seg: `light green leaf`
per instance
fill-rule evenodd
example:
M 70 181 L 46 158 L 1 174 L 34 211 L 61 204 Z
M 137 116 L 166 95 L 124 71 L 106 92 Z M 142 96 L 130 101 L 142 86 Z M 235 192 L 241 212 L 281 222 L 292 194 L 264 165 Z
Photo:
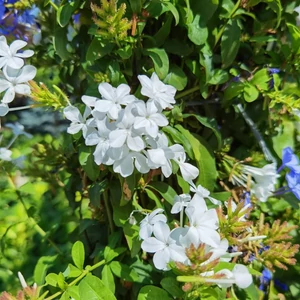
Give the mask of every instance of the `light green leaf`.
M 92 147 L 82 146 L 80 147 L 79 148 L 79 160 L 80 164 L 83 168 L 89 178 L 93 181 L 95 181 L 99 175 L 100 171 L 99 166 L 96 165 L 94 161 L 93 152 L 94 151 Z
M 125 264 L 123 264 L 117 261 L 112 261 L 109 265 L 113 274 L 123 280 L 131 282 L 140 282 L 139 279 L 139 277 L 137 273 L 127 265 Z
M 73 245 L 71 253 L 72 257 L 72 258 L 76 267 L 78 267 L 81 271 L 83 268 L 85 257 L 85 252 L 83 243 L 80 241 L 78 241 Z
M 292 41 L 292 48 L 294 53 L 299 54 L 300 52 L 300 32 L 299 28 L 292 24 L 288 23 L 287 22 L 287 26 L 289 31 L 291 35 Z
M 57 11 L 57 20 L 58 24 L 62 27 L 65 27 L 69 22 L 71 18 L 73 13 L 76 9 L 78 5 L 73 1 L 69 3 L 67 3 L 59 7 Z M 78 2 L 77 0 L 76 2 Z
M 137 300 L 159 300 L 157 299 L 166 300 L 170 300 L 172 299 L 166 291 L 158 287 L 150 285 L 142 287 L 139 293 Z
M 78 269 L 78 268 L 71 264 L 69 264 L 65 271 L 63 273 L 64 277 L 72 278 L 77 277 L 82 273 L 82 270 Z
M 149 190 L 146 186 L 145 191 L 146 193 L 149 198 L 155 202 L 157 208 L 163 208 L 163 204 L 162 206 L 161 200 L 150 188 Z
M 259 92 L 255 86 L 249 83 L 245 83 L 243 96 L 244 96 L 245 101 L 250 102 L 251 102 L 255 101 L 258 97 L 259 96 Z
M 44 256 L 40 257 L 35 267 L 34 272 L 34 282 L 38 283 L 37 284 L 37 285 L 41 285 L 43 284 L 45 279 L 46 273 L 49 267 L 53 265 L 57 257 L 57 255 L 53 256 Z
M 197 45 L 201 45 L 205 43 L 208 37 L 208 30 L 206 26 L 201 22 L 199 13 L 197 14 L 194 19 L 192 23 L 187 23 L 188 29 L 188 36 L 191 41 L 195 44 Z
M 109 266 L 107 265 L 106 264 L 103 268 L 102 273 L 101 271 L 102 279 L 103 283 L 109 288 L 112 293 L 115 293 L 115 284 L 114 277 Z
M 125 247 L 120 247 L 113 249 L 108 246 L 106 246 L 104 252 L 104 258 L 106 262 L 107 263 L 111 261 L 115 258 L 122 254 L 123 253 L 127 250 Z
M 97 300 L 116 300 L 116 298 L 114 295 L 98 277 L 92 275 L 88 275 L 80 282 L 79 287 L 79 291 L 80 299 Z

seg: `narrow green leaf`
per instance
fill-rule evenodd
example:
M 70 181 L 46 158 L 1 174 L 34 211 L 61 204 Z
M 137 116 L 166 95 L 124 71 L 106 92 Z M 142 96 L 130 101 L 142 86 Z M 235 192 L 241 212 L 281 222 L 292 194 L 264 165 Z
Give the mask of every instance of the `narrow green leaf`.
M 175 21 L 175 26 L 178 25 L 180 17 L 179 16 L 178 10 L 176 8 L 171 2 L 164 2 L 162 3 L 166 10 L 171 12 L 174 17 Z
M 83 268 L 85 256 L 85 252 L 83 243 L 80 241 L 78 241 L 73 245 L 71 253 L 72 257 L 72 258 L 76 267 L 78 267 L 81 271 Z
M 49 267 L 53 265 L 57 257 L 57 255 L 53 256 L 44 256 L 40 257 L 35 267 L 34 272 L 34 282 L 38 283 L 37 284 L 37 285 L 41 285 L 44 283 L 45 279 L 46 273 Z
M 115 292 L 115 283 L 113 274 L 109 266 L 107 265 L 106 264 L 103 268 L 102 272 L 101 272 L 103 284 L 104 283 L 114 295 Z
M 75 11 L 76 7 L 74 2 L 69 2 L 71 3 L 66 3 L 66 4 L 59 7 L 57 11 L 57 20 L 58 24 L 62 27 L 65 27 L 69 22 L 71 18 L 74 11 Z
M 157 208 L 163 208 L 163 206 L 160 198 L 150 189 L 149 190 L 146 186 L 145 191 L 146 193 L 149 198 L 155 202 Z
M 54 48 L 58 56 L 60 56 L 62 60 L 67 60 L 70 56 L 70 54 L 67 49 L 68 40 L 67 39 L 67 27 L 62 27 L 64 28 L 57 28 L 54 33 L 53 42 Z
M 226 68 L 230 66 L 233 62 L 238 52 L 240 45 L 240 41 L 241 31 L 238 25 L 237 20 L 230 20 L 226 26 L 221 40 L 221 54 L 223 66 L 223 68 Z
M 292 40 L 292 49 L 294 53 L 299 54 L 300 52 L 300 32 L 299 28 L 292 24 L 288 23 L 287 22 L 287 26 L 291 36 Z
M 174 197 L 178 194 L 176 192 L 171 186 L 164 182 L 156 181 L 154 182 L 150 182 L 152 183 L 147 185 L 147 187 L 153 188 L 155 190 L 170 204 L 173 205 L 174 201 Z

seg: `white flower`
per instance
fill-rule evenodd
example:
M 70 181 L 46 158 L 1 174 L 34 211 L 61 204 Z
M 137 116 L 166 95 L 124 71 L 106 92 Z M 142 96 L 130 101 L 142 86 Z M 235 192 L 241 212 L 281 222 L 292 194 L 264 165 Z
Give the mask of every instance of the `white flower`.
M 87 120 L 87 117 L 90 115 L 91 111 L 90 107 L 86 106 L 85 110 L 83 115 L 82 115 L 77 107 L 71 106 L 66 106 L 63 111 L 66 118 L 71 121 L 71 123 L 67 130 L 68 134 L 75 134 L 82 130 L 83 136 L 85 139 L 89 133 L 95 129 L 91 125 L 92 120 L 94 119 Z
M 227 270 L 229 269 L 224 269 L 217 272 L 216 274 L 220 274 L 224 275 L 224 277 L 219 279 L 206 279 L 206 282 L 214 282 L 218 284 L 220 286 L 224 288 L 228 288 L 229 287 L 233 285 L 231 284 L 235 284 L 240 288 L 246 288 L 251 285 L 251 284 L 253 280 L 251 275 L 248 270 L 246 266 L 240 264 L 236 264 L 232 271 Z
M 190 239 L 198 242 L 193 246 L 197 247 L 201 243 L 205 243 L 213 247 L 218 247 L 220 243 L 220 234 L 216 231 L 218 228 L 218 222 L 219 222 L 216 211 L 217 210 L 213 209 L 208 210 L 204 202 L 203 206 L 204 199 L 202 203 L 197 199 L 195 199 L 190 202 L 190 205 L 186 208 L 185 212 L 188 217 L 190 225 L 188 230 L 189 234 L 194 237 Z
M 0 68 L 7 66 L 12 67 L 10 68 L 18 69 L 22 68 L 24 64 L 24 60 L 21 58 L 26 58 L 30 57 L 35 53 L 31 50 L 26 50 L 20 53 L 18 53 L 18 49 L 19 50 L 27 45 L 28 44 L 24 41 L 18 40 L 13 41 L 10 46 L 7 45 L 7 41 L 5 37 L 1 35 L 0 42 Z
M 11 160 L 12 151 L 6 148 L 2 148 L 4 147 L 0 148 L 0 160 L 8 161 L 12 161 Z
M 145 218 L 141 221 L 139 235 L 141 239 L 145 239 L 150 237 L 152 235 L 153 231 L 153 226 L 158 222 L 166 223 L 167 221 L 167 219 L 165 215 L 161 214 L 164 210 L 160 208 L 159 208 L 148 214 L 147 214 Z
M 15 97 L 15 94 L 30 95 L 30 88 L 27 82 L 35 77 L 37 71 L 36 68 L 30 65 L 28 65 L 23 67 L 23 68 L 19 70 L 13 69 L 9 67 L 5 67 L 3 70 L 3 74 L 0 75 L 0 93 L 6 91 L 2 100 L 3 103 L 8 103 L 12 102 Z
M 112 131 L 109 136 L 110 142 L 110 146 L 114 148 L 119 148 L 126 144 L 130 150 L 139 152 L 145 148 L 145 144 L 144 141 L 141 136 L 140 136 L 134 131 L 132 126 L 134 122 L 134 118 L 130 112 L 129 110 L 122 110 L 118 121 L 116 125 L 116 130 Z
M 157 107 L 150 105 L 150 103 L 146 103 L 142 101 L 138 101 L 134 102 L 134 109 L 137 114 L 134 121 L 134 128 L 137 129 L 143 129 L 146 133 L 147 134 L 153 138 L 156 138 L 158 134 L 159 128 L 159 126 L 164 126 L 168 125 L 168 121 L 167 119 L 163 114 L 159 113 Z
M 104 82 L 99 84 L 98 89 L 102 96 L 102 100 L 96 101 L 95 108 L 97 111 L 107 113 L 107 116 L 115 121 L 117 119 L 120 111 L 121 111 L 122 107 L 121 105 L 126 105 L 136 100 L 134 96 L 129 94 L 130 92 L 130 88 L 128 85 L 124 84 L 119 85 L 116 89 L 109 84 Z
M 153 262 L 156 268 L 162 270 L 169 270 L 167 264 L 172 261 L 179 262 L 183 263 L 188 260 L 187 256 L 186 256 L 184 248 L 176 244 L 176 240 L 172 239 L 170 235 L 170 229 L 168 225 L 164 223 L 159 222 L 154 225 L 154 229 L 153 229 L 155 237 L 150 237 L 144 240 L 141 246 L 144 251 L 151 253 L 155 253 L 153 257 Z
M 139 75 L 138 78 L 142 86 L 141 93 L 143 95 L 149 97 L 149 98 L 148 102 L 152 105 L 156 106 L 158 109 L 173 108 L 172 104 L 176 102 L 174 98 L 176 91 L 176 90 L 173 86 L 164 84 L 158 77 L 154 72 L 151 77 L 152 78 L 149 78 L 145 75 Z
M 183 178 L 185 181 L 190 182 L 194 179 L 199 175 L 199 169 L 194 166 L 190 164 L 185 162 L 186 158 L 186 154 L 184 150 L 183 146 L 179 145 L 180 144 L 175 144 L 173 148 L 172 148 L 175 155 L 174 157 L 174 161 L 178 164 Z
M 210 191 L 209 191 L 205 188 L 200 185 L 197 186 L 197 188 L 193 182 L 190 182 L 190 191 L 195 193 L 194 197 L 199 197 L 203 199 L 206 198 L 208 198 L 212 203 L 216 205 L 220 205 L 221 203 L 221 202 L 209 196 L 210 195 Z
M 114 162 L 113 166 L 114 172 L 119 173 L 123 176 L 121 177 L 127 177 L 129 176 L 133 173 L 134 169 L 134 165 L 138 171 L 143 174 L 148 173 L 150 169 L 150 168 L 147 163 L 147 159 L 143 154 L 133 151 L 129 151 L 128 154 L 121 159 Z
M 172 207 L 171 212 L 172 214 L 176 214 L 180 212 L 184 209 L 185 206 L 186 208 L 191 199 L 191 196 L 188 194 L 182 194 L 180 195 L 176 195 L 174 199 L 174 203 Z
M 93 154 L 94 156 L 94 160 L 97 165 L 104 164 L 102 163 L 110 165 L 114 163 L 114 160 L 111 159 L 108 152 L 110 148 L 109 137 L 110 132 L 115 129 L 114 123 L 110 123 L 105 120 L 96 120 L 97 129 L 99 130 L 92 132 L 86 136 L 85 140 L 85 144 L 89 146 L 96 145 L 97 145 L 95 150 Z

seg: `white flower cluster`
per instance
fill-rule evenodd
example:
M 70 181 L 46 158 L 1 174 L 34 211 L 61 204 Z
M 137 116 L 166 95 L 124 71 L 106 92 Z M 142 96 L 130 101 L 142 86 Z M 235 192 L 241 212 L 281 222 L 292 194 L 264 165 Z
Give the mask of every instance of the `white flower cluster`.
M 272 196 L 273 193 L 276 189 L 275 185 L 276 185 L 278 176 L 276 168 L 276 163 L 268 164 L 261 168 L 254 167 L 247 165 L 242 165 L 242 173 L 240 176 L 232 175 L 231 180 L 233 184 L 239 185 L 247 187 L 247 183 L 249 179 L 248 177 L 249 175 L 256 181 L 251 180 L 251 192 L 255 194 L 259 201 L 266 202 L 268 197 Z
M 169 177 L 172 173 L 172 165 L 171 160 L 175 161 L 179 166 L 182 175 L 185 180 L 190 181 L 194 179 L 198 176 L 199 172 L 197 168 L 186 162 L 186 154 L 182 145 L 176 144 L 169 147 L 167 137 L 159 128 L 168 125 L 168 120 L 162 112 L 166 108 L 171 109 L 175 101 L 174 97 L 176 92 L 175 88 L 160 81 L 157 75 L 154 72 L 150 78 L 144 75 L 139 75 L 138 78 L 142 86 L 141 94 L 150 98 L 145 102 L 138 99 L 133 95 L 130 94 L 130 87 L 124 83 L 115 88 L 107 83 L 99 83 L 98 90 L 102 96 L 101 100 L 95 97 L 86 96 L 82 96 L 82 100 L 86 106 L 83 116 L 80 112 L 79 109 L 73 106 L 69 106 L 64 109 L 64 115 L 72 122 L 67 131 L 71 134 L 76 134 L 81 130 L 85 140 L 85 144 L 89 146 L 96 146 L 94 153 L 94 159 L 96 164 L 112 165 L 114 172 L 121 174 L 124 178 L 130 175 L 134 172 L 134 167 L 142 174 L 148 173 L 150 169 L 155 169 L 160 168 L 165 177 Z
M 219 222 L 216 209 L 208 209 L 204 199 L 205 197 L 214 203 L 218 203 L 218 201 L 209 196 L 209 191 L 204 188 L 200 185 L 196 188 L 192 183 L 190 190 L 195 193 L 192 198 L 189 194 L 183 194 L 175 197 L 171 213 L 185 213 L 189 221 L 187 226 L 182 227 L 178 227 L 171 230 L 168 225 L 166 216 L 163 214 L 163 209 L 159 208 L 150 213 L 141 221 L 139 235 L 143 241 L 141 245 L 142 249 L 149 253 L 154 253 L 153 262 L 156 268 L 162 270 L 169 270 L 169 262 L 180 262 L 187 266 L 192 265 L 186 254 L 186 250 L 192 246 L 198 248 L 201 244 L 205 244 L 205 253 L 211 253 L 210 258 L 201 264 L 205 265 L 216 259 L 222 261 L 229 262 L 233 256 L 241 255 L 241 252 L 232 253 L 228 253 L 228 241 L 225 239 L 221 240 L 218 230 Z M 225 269 L 221 270 L 216 273 L 212 270 L 198 275 L 203 277 L 206 282 L 214 282 L 221 286 L 228 287 L 235 283 L 242 288 L 248 287 L 252 282 L 252 277 L 246 267 L 242 265 L 236 265 L 232 271 Z M 221 278 L 217 279 L 207 278 L 217 274 L 222 274 Z
M 16 40 L 8 46 L 6 38 L 0 35 L 0 93 L 5 92 L 0 104 L 0 116 L 3 116 L 7 114 L 9 110 L 8 104 L 14 100 L 16 94 L 25 95 L 30 95 L 30 87 L 27 82 L 35 77 L 37 71 L 35 67 L 30 65 L 24 65 L 24 58 L 30 57 L 35 53 L 31 50 L 26 50 L 22 52 L 17 52 L 28 44 L 24 41 L 20 40 Z

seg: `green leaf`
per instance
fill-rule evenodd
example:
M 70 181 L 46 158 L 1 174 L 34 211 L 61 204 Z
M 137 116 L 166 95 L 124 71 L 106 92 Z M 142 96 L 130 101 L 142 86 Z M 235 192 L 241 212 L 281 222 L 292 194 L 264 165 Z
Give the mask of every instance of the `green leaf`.
M 69 264 L 65 271 L 63 273 L 64 277 L 72 278 L 77 277 L 82 273 L 82 270 L 78 269 L 78 268 L 71 264 Z
M 287 22 L 287 26 L 291 36 L 292 40 L 292 48 L 294 53 L 299 54 L 300 52 L 300 32 L 299 28 L 292 24 L 288 23 Z
M 54 48 L 57 54 L 62 60 L 66 60 L 69 59 L 70 55 L 70 54 L 67 49 L 68 40 L 67 39 L 67 27 L 62 27 L 64 28 L 57 28 L 54 33 L 53 42 Z
M 244 83 L 240 82 L 231 82 L 227 87 L 225 90 L 224 96 L 224 100 L 230 100 L 241 95 L 241 94 L 244 90 Z
M 51 273 L 47 275 L 45 279 L 46 283 L 49 285 L 56 287 L 57 285 L 58 279 L 58 275 L 54 273 Z
M 266 91 L 269 90 L 269 86 L 268 83 L 270 80 L 270 78 L 268 70 L 265 68 L 262 69 L 256 72 L 250 82 L 252 85 L 256 86 L 258 90 L 262 90 Z
M 199 123 L 200 123 L 204 126 L 211 129 L 214 133 L 216 137 L 218 145 L 218 149 L 221 149 L 222 145 L 222 139 L 221 134 L 218 128 L 218 125 L 215 119 L 211 118 L 203 117 L 198 115 L 192 114 L 183 114 L 183 118 L 186 118 L 193 117 L 197 119 Z
M 104 252 L 104 258 L 106 262 L 107 263 L 111 261 L 115 258 L 122 254 L 123 253 L 127 250 L 125 247 L 120 247 L 113 249 L 108 246 L 106 246 Z
M 161 299 L 166 300 L 170 300 L 172 299 L 166 291 L 158 287 L 150 285 L 140 288 L 142 289 L 139 292 L 137 300 L 156 300 Z
M 72 258 L 76 267 L 78 267 L 81 271 L 83 268 L 85 257 L 85 252 L 83 243 L 80 241 L 78 241 L 73 245 L 71 253 L 72 257 Z
M 176 279 L 172 277 L 165 277 L 167 278 L 163 278 L 160 283 L 163 289 L 165 290 L 174 297 L 177 298 L 183 298 L 184 294 L 183 290 L 180 288 L 178 283 Z
M 80 282 L 79 287 L 79 291 L 80 299 L 97 300 L 116 300 L 116 298 L 112 292 L 106 286 L 98 277 L 92 275 L 88 275 Z
M 98 177 L 100 172 L 99 165 L 98 167 L 94 161 L 93 153 L 94 151 L 92 147 L 82 146 L 80 147 L 79 148 L 79 162 L 83 169 L 86 173 L 89 178 L 93 181 L 95 181 Z
M 200 64 L 204 67 L 205 71 L 205 76 L 206 74 L 205 81 L 206 79 L 205 85 L 207 84 L 213 75 L 213 63 L 212 58 L 213 60 L 213 54 L 210 47 L 208 43 L 206 43 L 200 50 L 199 56 L 199 60 Z
M 223 66 L 223 68 L 226 68 L 230 66 L 233 62 L 236 57 L 237 54 L 240 46 L 240 43 L 241 31 L 236 20 L 230 20 L 226 26 L 221 40 L 221 54 Z
M 212 76 L 208 82 L 210 84 L 217 85 L 222 84 L 228 81 L 229 77 L 228 72 L 224 70 L 220 69 L 214 69 L 212 73 Z
M 155 202 L 157 208 L 163 208 L 163 206 L 160 198 L 150 189 L 149 190 L 146 186 L 145 191 L 146 193 L 149 198 Z
M 185 149 L 186 152 L 191 159 L 194 159 L 194 156 L 191 145 L 189 143 L 188 139 L 177 130 L 174 128 L 170 126 L 165 126 L 167 127 L 163 127 L 163 131 L 168 134 L 172 138 L 175 143 L 179 143 L 183 145 Z
M 133 13 L 135 13 L 139 14 L 141 12 L 142 8 L 142 0 L 128 0 L 130 1 L 130 5 Z
M 250 102 L 251 102 L 255 101 L 258 97 L 259 96 L 259 92 L 255 86 L 249 83 L 245 83 L 243 96 L 244 96 L 245 101 Z
M 75 2 L 69 2 L 71 3 L 67 3 L 59 7 L 57 11 L 57 20 L 58 24 L 62 27 L 65 27 L 69 22 L 71 18 L 73 13 L 76 9 L 78 5 L 75 4 Z
M 173 18 L 172 15 L 168 15 L 167 19 L 154 36 L 155 44 L 157 47 L 161 47 L 164 43 L 170 34 L 171 27 Z
M 267 2 L 269 6 L 277 15 L 277 21 L 275 29 L 276 27 L 277 29 L 280 24 L 282 12 L 283 9 L 281 4 L 281 0 L 265 0 L 265 2 Z
M 209 146 L 205 140 L 202 137 L 194 135 L 180 125 L 176 125 L 176 127 L 180 132 L 186 136 L 189 142 L 192 147 L 194 154 L 195 160 L 200 172 L 199 176 L 197 180 L 197 184 L 201 184 L 201 185 L 209 190 L 213 190 L 217 176 L 216 166 L 214 157 L 212 153 L 208 148 Z
M 132 55 L 132 46 L 130 45 L 126 45 L 122 48 L 119 48 L 119 49 L 115 51 L 121 58 L 125 60 L 130 58 Z
M 114 47 L 114 44 L 104 40 L 99 39 L 101 38 L 95 37 L 94 37 L 88 48 L 86 55 L 86 60 L 91 63 L 92 63 L 96 60 L 103 57 L 111 52 Z
M 258 290 L 254 283 L 253 282 L 250 286 L 242 290 L 247 294 L 247 299 L 252 300 L 256 300 L 260 298 Z
M 109 265 L 111 269 L 111 270 L 115 275 L 123 280 L 131 282 L 140 282 L 138 274 L 126 264 L 123 264 L 117 261 L 112 261 Z
M 165 79 L 164 82 L 168 84 L 173 86 L 179 91 L 183 90 L 186 87 L 187 83 L 187 77 L 183 70 L 176 65 L 171 65 L 169 72 L 169 73 Z
M 53 265 L 57 257 L 57 255 L 53 256 L 44 256 L 40 257 L 35 267 L 34 272 L 34 282 L 38 283 L 37 284 L 37 285 L 41 285 L 44 283 L 45 279 L 46 273 L 49 267 Z
M 108 265 L 105 265 L 101 273 L 103 283 L 108 287 L 113 294 L 115 293 L 115 284 L 114 277 L 110 268 Z
M 164 79 L 167 75 L 169 70 L 169 61 L 168 56 L 165 50 L 164 49 L 154 48 L 151 48 L 143 50 L 143 55 L 148 56 L 150 57 L 153 62 L 155 71 L 158 76 L 160 79 Z
M 151 184 L 147 184 L 147 189 L 148 187 L 152 188 L 158 192 L 169 204 L 173 205 L 175 196 L 177 195 L 176 191 L 169 185 L 167 183 L 158 181 L 154 181 L 156 182 L 151 182 Z
M 163 2 L 162 4 L 166 10 L 171 12 L 174 17 L 175 21 L 175 26 L 178 25 L 179 21 L 179 15 L 178 11 L 174 5 L 170 2 Z
M 198 14 L 196 14 L 192 23 L 187 23 L 188 29 L 188 36 L 191 41 L 195 44 L 197 45 L 201 45 L 205 43 L 208 37 L 208 30 L 204 23 L 200 21 L 200 15 Z

